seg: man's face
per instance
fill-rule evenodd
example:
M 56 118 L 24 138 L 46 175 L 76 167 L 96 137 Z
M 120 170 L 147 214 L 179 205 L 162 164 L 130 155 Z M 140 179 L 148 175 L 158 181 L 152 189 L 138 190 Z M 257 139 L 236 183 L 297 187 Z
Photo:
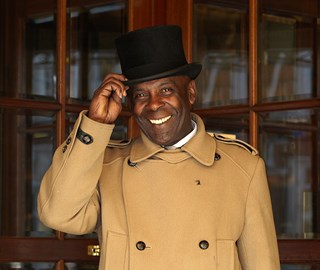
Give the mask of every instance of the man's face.
M 190 112 L 191 106 L 195 101 L 195 82 L 186 76 L 174 76 L 141 83 L 134 85 L 130 91 L 132 109 L 136 120 L 141 129 L 150 140 L 160 145 L 172 145 L 177 142 L 189 133 L 192 129 Z

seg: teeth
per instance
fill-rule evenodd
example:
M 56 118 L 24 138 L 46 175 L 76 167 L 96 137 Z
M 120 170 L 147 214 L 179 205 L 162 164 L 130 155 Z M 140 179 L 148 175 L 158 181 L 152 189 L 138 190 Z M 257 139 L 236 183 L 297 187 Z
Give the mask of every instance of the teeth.
M 172 117 L 170 116 L 166 117 L 160 119 L 150 120 L 151 123 L 157 125 L 163 124 L 164 123 L 170 119 Z

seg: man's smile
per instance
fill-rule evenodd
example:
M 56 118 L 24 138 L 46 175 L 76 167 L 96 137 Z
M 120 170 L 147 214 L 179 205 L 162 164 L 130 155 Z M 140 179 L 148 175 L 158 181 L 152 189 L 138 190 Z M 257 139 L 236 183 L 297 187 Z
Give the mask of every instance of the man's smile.
M 152 119 L 148 120 L 153 124 L 156 125 L 160 125 L 164 123 L 169 120 L 172 116 L 170 115 L 168 116 L 163 118 L 157 119 Z

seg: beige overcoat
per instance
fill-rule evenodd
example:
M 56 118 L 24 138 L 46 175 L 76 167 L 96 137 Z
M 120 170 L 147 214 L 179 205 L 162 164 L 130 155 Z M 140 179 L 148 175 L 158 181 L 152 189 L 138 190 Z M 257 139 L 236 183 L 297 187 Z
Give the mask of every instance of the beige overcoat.
M 38 211 L 41 221 L 51 228 L 73 234 L 84 234 L 97 230 L 101 247 L 100 270 L 244 270 L 280 270 L 279 259 L 271 205 L 264 163 L 255 150 L 243 142 L 213 137 L 206 133 L 202 120 L 198 116 L 192 115 L 198 126 L 197 135 L 179 150 L 166 150 L 148 140 L 144 135 L 130 143 L 110 143 L 109 139 L 114 126 L 92 121 L 82 112 L 69 137 L 55 152 L 52 164 L 43 178 L 38 199 Z

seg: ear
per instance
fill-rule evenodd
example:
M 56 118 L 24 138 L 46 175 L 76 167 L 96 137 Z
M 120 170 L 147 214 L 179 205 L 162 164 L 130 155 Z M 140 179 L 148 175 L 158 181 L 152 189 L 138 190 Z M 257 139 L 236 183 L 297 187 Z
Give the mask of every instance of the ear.
M 191 106 L 192 105 L 195 103 L 196 99 L 196 85 L 194 80 L 190 80 L 190 82 L 188 84 L 188 98 Z

